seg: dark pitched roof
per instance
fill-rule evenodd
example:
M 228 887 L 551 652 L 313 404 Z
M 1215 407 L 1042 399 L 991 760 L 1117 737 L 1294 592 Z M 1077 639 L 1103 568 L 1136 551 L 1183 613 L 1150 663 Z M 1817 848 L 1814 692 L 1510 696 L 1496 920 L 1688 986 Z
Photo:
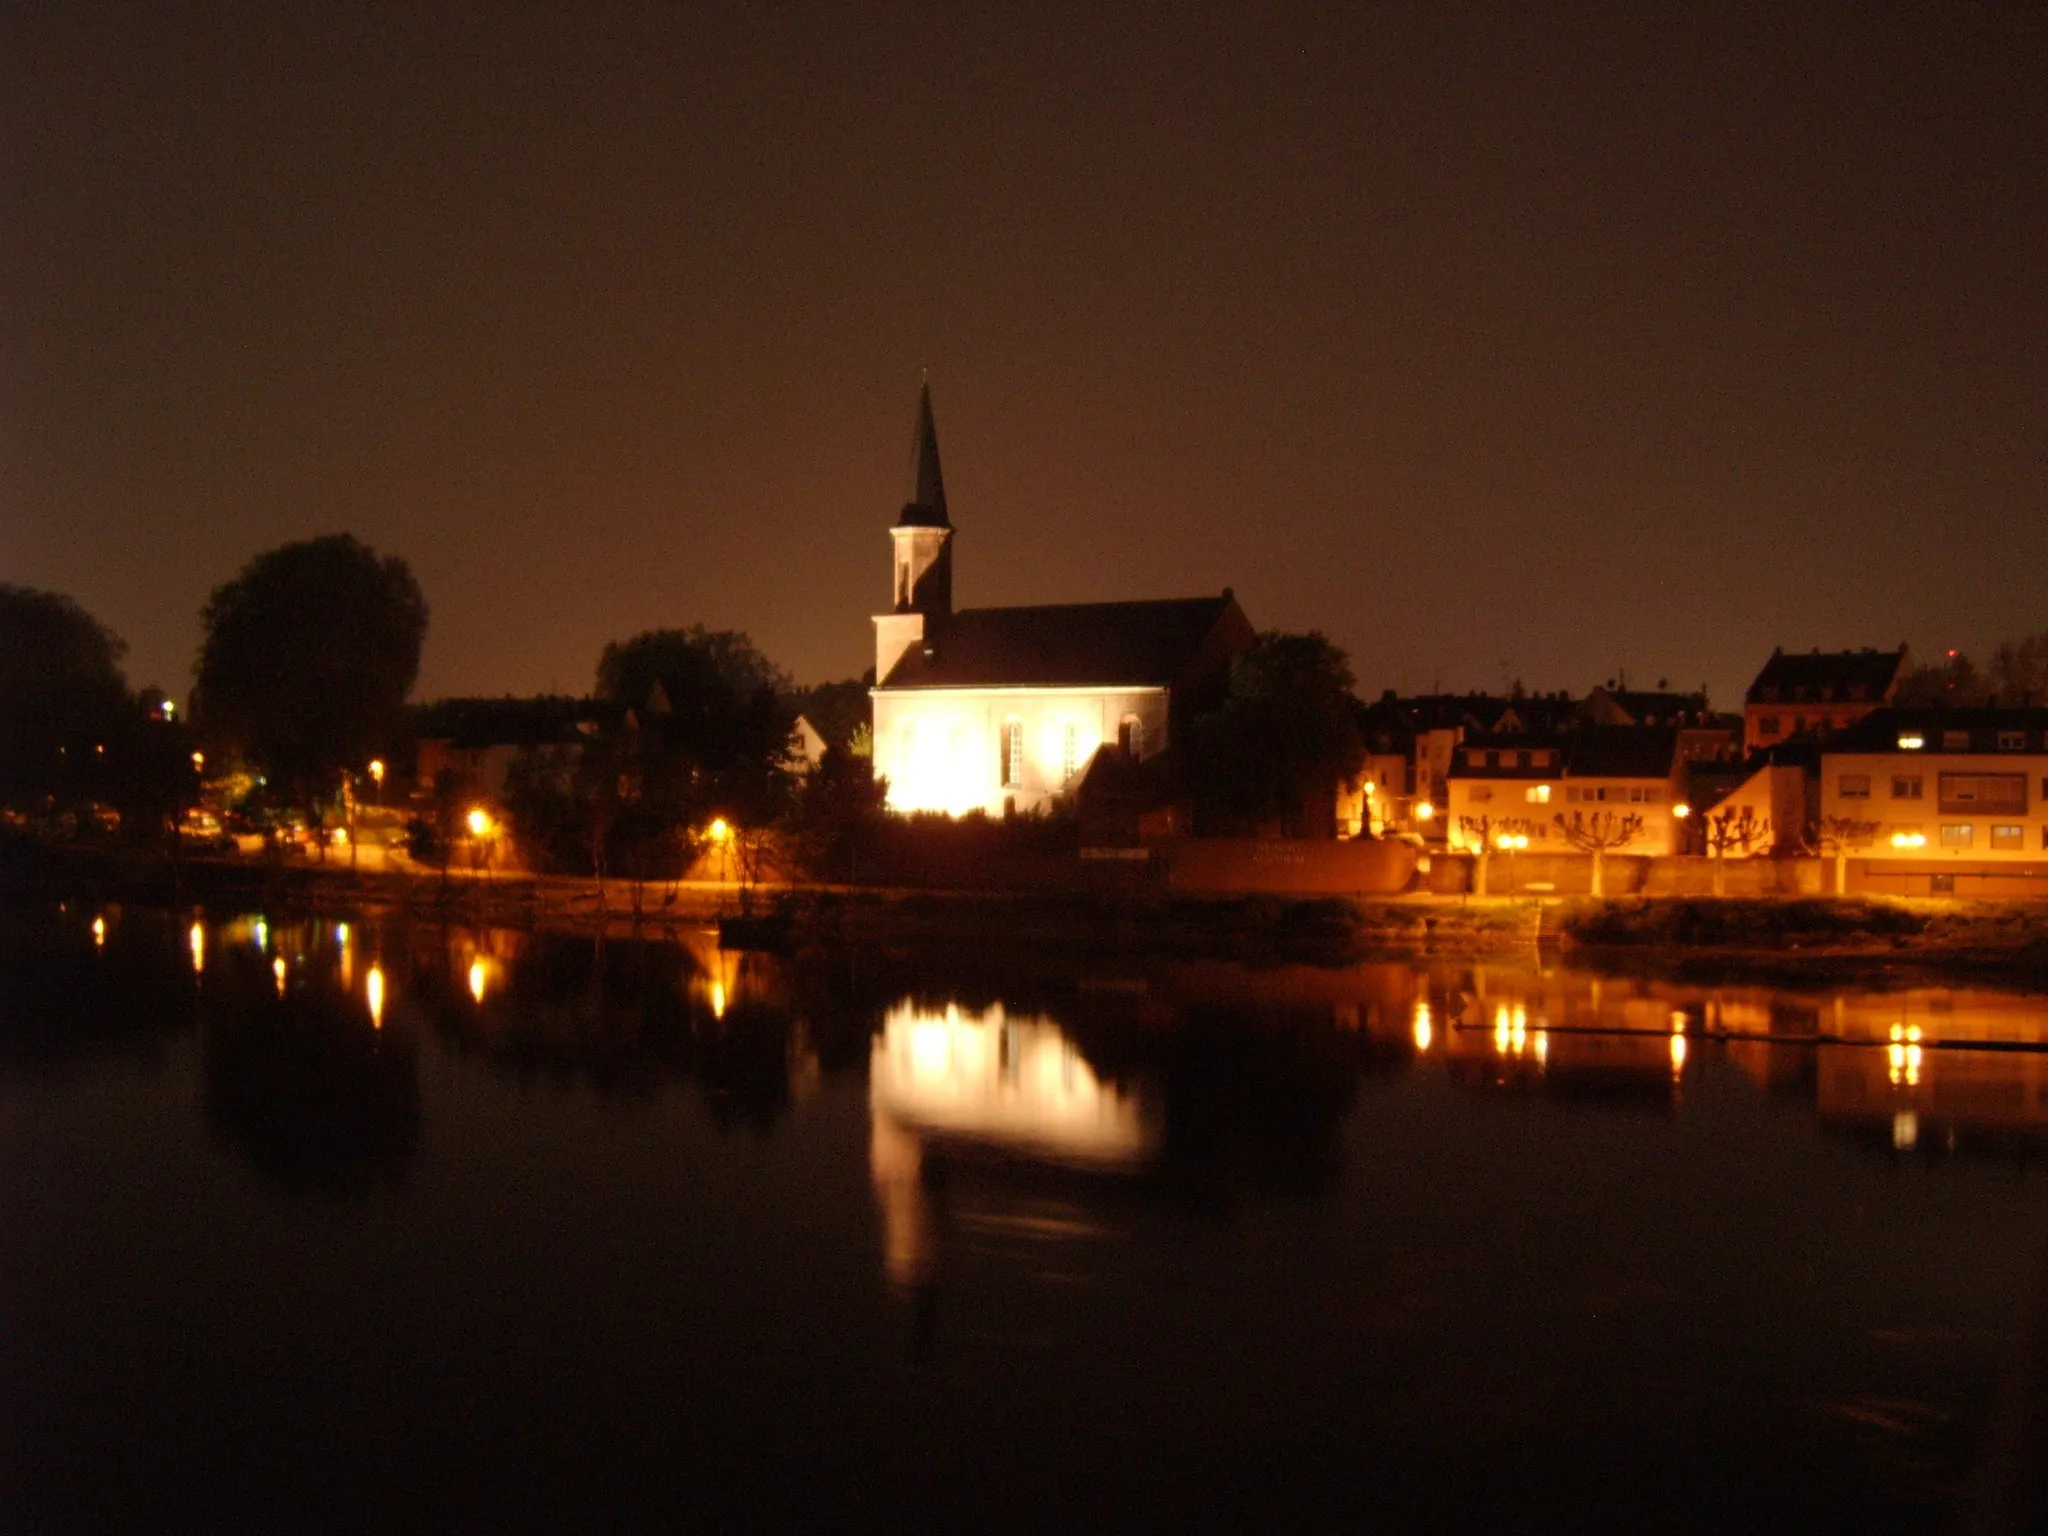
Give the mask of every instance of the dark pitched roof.
M 446 740 L 456 749 L 471 750 L 500 746 L 529 747 L 580 739 L 579 725 L 599 722 L 613 709 L 599 701 L 552 696 L 530 698 L 449 698 L 414 707 L 414 730 L 420 740 Z
M 929 385 L 926 381 L 921 390 L 918 415 L 913 442 L 909 483 L 910 498 L 897 517 L 895 526 L 950 527 L 941 471 Z
M 1944 752 L 1990 754 L 2001 750 L 2048 753 L 2048 708 L 2016 708 L 2004 707 L 1952 708 L 1933 706 L 1877 710 L 1853 725 L 1826 738 L 1820 749 L 1828 753 L 1871 753 L 1900 751 L 1900 736 L 1919 735 L 1923 744 L 1912 755 L 1937 755 Z M 2021 746 L 2000 748 L 1999 735 L 2019 734 Z
M 1566 770 L 1566 777 L 1665 777 L 1672 772 L 1677 744 L 1678 731 L 1664 727 L 1620 726 L 1588 726 L 1581 727 L 1571 739 Z
M 1774 653 L 1747 690 L 1747 704 L 1810 702 L 1882 702 L 1902 671 L 1907 654 L 1904 646 L 1887 652 L 1873 649 L 1846 652 Z
M 1228 593 L 1207 598 L 964 610 L 933 622 L 924 646 L 909 649 L 880 686 L 891 689 L 936 687 L 1170 685 L 1197 659 L 1205 643 L 1236 602 Z

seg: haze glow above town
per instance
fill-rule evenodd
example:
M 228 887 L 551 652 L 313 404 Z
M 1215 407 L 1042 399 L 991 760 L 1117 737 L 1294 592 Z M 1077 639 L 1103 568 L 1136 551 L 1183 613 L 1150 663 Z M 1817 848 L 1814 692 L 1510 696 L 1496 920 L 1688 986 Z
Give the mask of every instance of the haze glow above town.
M 2047 543 L 2048 12 L 2010 9 L 1657 11 L 1564 7 L 1023 15 L 634 6 L 6 6 L 0 27 L 0 580 L 67 592 L 130 641 L 129 681 L 185 690 L 206 594 L 264 548 L 343 529 L 410 561 L 434 609 L 418 696 L 586 691 L 603 642 L 659 625 L 741 628 L 804 682 L 860 673 L 889 590 L 887 527 L 901 501 L 918 382 L 930 370 L 966 606 L 1234 593 L 1257 626 L 1323 630 L 1350 652 L 1361 692 L 1672 682 L 1731 706 L 1772 647 L 1986 647 L 2042 626 Z

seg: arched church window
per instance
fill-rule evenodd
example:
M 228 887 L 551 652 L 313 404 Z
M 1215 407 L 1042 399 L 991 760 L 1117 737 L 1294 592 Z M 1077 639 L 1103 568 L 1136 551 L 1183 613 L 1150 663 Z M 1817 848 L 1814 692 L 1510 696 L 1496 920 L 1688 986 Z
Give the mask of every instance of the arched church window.
M 1023 728 L 1021 720 L 1011 719 L 1003 724 L 999 741 L 1000 757 L 1001 787 L 1016 788 L 1022 786 L 1023 748 Z

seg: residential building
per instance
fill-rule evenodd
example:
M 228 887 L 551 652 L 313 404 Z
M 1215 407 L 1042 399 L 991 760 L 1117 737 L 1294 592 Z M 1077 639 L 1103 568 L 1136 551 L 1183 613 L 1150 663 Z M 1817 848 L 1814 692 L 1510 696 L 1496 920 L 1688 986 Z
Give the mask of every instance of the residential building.
M 1796 654 L 1775 650 L 1746 693 L 1744 715 L 1744 748 L 1750 754 L 1801 735 L 1821 736 L 1847 728 L 1892 701 L 1910 666 L 1909 652 L 1904 644 L 1895 649 Z
M 1878 710 L 1824 744 L 1820 760 L 1820 830 L 1863 863 L 1862 888 L 1904 894 L 2048 894 L 2048 708 L 1929 708 Z
M 1501 835 L 1527 838 L 1530 850 L 1569 853 L 1575 845 L 1565 826 L 1617 825 L 1634 816 L 1639 824 L 1623 846 L 1611 846 L 1616 853 L 1661 855 L 1682 851 L 1684 843 L 1683 780 L 1688 760 L 1688 731 L 1669 726 L 1609 726 L 1582 724 L 1554 735 L 1469 734 L 1458 744 L 1447 776 L 1445 839 L 1453 849 L 1474 849 L 1482 839 L 1497 844 Z M 1732 747 L 1732 724 L 1722 734 Z

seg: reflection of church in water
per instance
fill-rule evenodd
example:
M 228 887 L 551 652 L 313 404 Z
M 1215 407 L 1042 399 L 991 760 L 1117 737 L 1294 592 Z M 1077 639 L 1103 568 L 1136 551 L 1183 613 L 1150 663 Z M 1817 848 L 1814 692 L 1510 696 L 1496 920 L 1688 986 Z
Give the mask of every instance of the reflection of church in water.
M 1159 1125 L 1138 1097 L 1102 1081 L 1065 1032 L 1047 1017 L 1010 1015 L 999 1003 L 986 1009 L 922 1008 L 905 1001 L 888 1010 L 870 1053 L 871 1172 L 883 1219 L 885 1260 L 892 1279 L 911 1285 L 928 1278 L 935 1256 L 935 1223 L 925 1185 L 925 1155 L 936 1147 L 967 1157 L 1013 1158 L 1099 1173 L 1131 1172 L 1143 1168 L 1159 1148 Z

